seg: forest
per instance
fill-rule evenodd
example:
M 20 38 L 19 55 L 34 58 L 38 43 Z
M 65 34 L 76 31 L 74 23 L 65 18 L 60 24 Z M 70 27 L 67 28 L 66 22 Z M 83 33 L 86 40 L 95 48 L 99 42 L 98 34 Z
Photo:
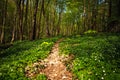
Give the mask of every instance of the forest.
M 119 80 L 120 78 L 120 0 L 0 0 L 0 80 Z

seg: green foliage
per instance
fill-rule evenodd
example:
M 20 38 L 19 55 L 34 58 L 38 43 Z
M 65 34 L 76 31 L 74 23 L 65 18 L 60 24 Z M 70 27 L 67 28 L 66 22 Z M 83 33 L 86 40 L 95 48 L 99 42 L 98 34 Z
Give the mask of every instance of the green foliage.
M 93 30 L 89 30 L 85 32 L 84 33 L 84 34 L 89 35 L 93 35 L 97 34 L 97 31 Z
M 47 80 L 46 76 L 42 74 L 40 76 L 39 74 L 36 78 L 36 80 Z
M 74 58 L 71 62 L 73 63 L 67 65 L 71 65 L 74 67 L 70 69 L 74 74 L 75 75 L 74 78 L 76 80 L 76 79 L 81 80 L 103 80 L 101 79 L 108 80 L 119 80 L 120 72 L 120 54 L 120 36 L 110 35 L 98 35 L 94 36 L 77 36 L 71 37 L 64 39 L 64 40 L 60 45 L 60 52 L 66 54 L 70 54 L 68 55 L 74 54 Z
M 44 39 L 33 41 L 34 42 L 28 41 L 16 42 L 13 44 L 14 45 L 5 50 L 1 52 L 0 57 L 0 79 L 3 80 L 27 80 L 29 79 L 25 77 L 25 67 L 28 65 L 32 64 L 32 63 L 37 61 L 39 59 L 43 59 L 47 57 L 49 52 L 50 52 L 50 50 L 52 47 L 54 43 L 58 38 L 47 38 L 49 39 Z M 43 75 L 39 75 L 37 78 L 37 80 L 45 80 L 45 77 Z

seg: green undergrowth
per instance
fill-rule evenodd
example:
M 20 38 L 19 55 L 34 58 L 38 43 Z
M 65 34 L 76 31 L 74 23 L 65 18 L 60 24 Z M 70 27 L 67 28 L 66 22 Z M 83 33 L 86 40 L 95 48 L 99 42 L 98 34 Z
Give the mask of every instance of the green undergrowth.
M 106 80 L 119 80 L 120 78 L 120 35 L 105 34 L 101 34 L 101 35 L 92 36 L 88 35 L 84 35 L 80 36 L 80 35 L 69 37 L 65 39 L 64 40 L 64 41 L 60 43 L 60 53 L 66 54 L 69 55 L 74 55 L 72 61 L 68 61 L 68 64 L 66 61 L 67 68 L 74 74 L 74 78 L 73 80 Z
M 47 57 L 54 43 L 58 38 L 50 38 L 46 39 L 42 39 L 33 41 L 28 41 L 16 42 L 13 44 L 14 45 L 5 50 L 1 51 L 0 56 L 0 80 L 29 80 L 29 78 L 25 77 L 25 67 L 28 65 L 30 65 L 38 60 L 43 59 Z M 34 79 L 37 80 L 44 80 L 46 79 L 44 75 L 39 75 Z

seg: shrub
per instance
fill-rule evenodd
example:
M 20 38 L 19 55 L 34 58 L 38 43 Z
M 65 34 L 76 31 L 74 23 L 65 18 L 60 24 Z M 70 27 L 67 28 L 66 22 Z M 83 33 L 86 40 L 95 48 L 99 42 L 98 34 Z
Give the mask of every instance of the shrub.
M 83 33 L 86 35 L 90 35 L 93 36 L 98 33 L 96 32 L 98 31 L 93 30 L 89 30 Z

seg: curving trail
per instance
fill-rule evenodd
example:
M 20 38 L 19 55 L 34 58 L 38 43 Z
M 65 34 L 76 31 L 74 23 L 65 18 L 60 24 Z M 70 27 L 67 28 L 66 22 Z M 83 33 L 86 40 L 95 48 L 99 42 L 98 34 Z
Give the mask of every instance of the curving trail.
M 44 68 L 40 69 L 36 69 L 38 70 L 40 74 L 45 74 L 47 76 L 47 80 L 72 80 L 72 73 L 71 73 L 68 71 L 67 71 L 66 67 L 63 62 L 64 61 L 68 60 L 69 58 L 70 57 L 60 56 L 59 53 L 59 43 L 64 39 L 61 39 L 57 41 L 52 48 L 50 53 L 48 57 L 45 59 L 37 63 L 34 63 L 33 66 L 40 65 L 44 65 Z M 31 73 L 29 73 L 29 70 L 26 75 L 28 77 L 32 77 L 36 75 L 37 74 Z
M 65 61 L 65 57 L 64 56 L 60 56 L 59 53 L 59 43 L 63 40 L 61 39 L 57 41 L 52 48 L 51 52 L 47 59 L 44 60 L 47 66 L 43 71 L 46 75 L 48 79 L 49 80 L 72 80 L 72 74 L 68 71 L 67 71 L 66 67 L 63 62 L 64 59 Z

